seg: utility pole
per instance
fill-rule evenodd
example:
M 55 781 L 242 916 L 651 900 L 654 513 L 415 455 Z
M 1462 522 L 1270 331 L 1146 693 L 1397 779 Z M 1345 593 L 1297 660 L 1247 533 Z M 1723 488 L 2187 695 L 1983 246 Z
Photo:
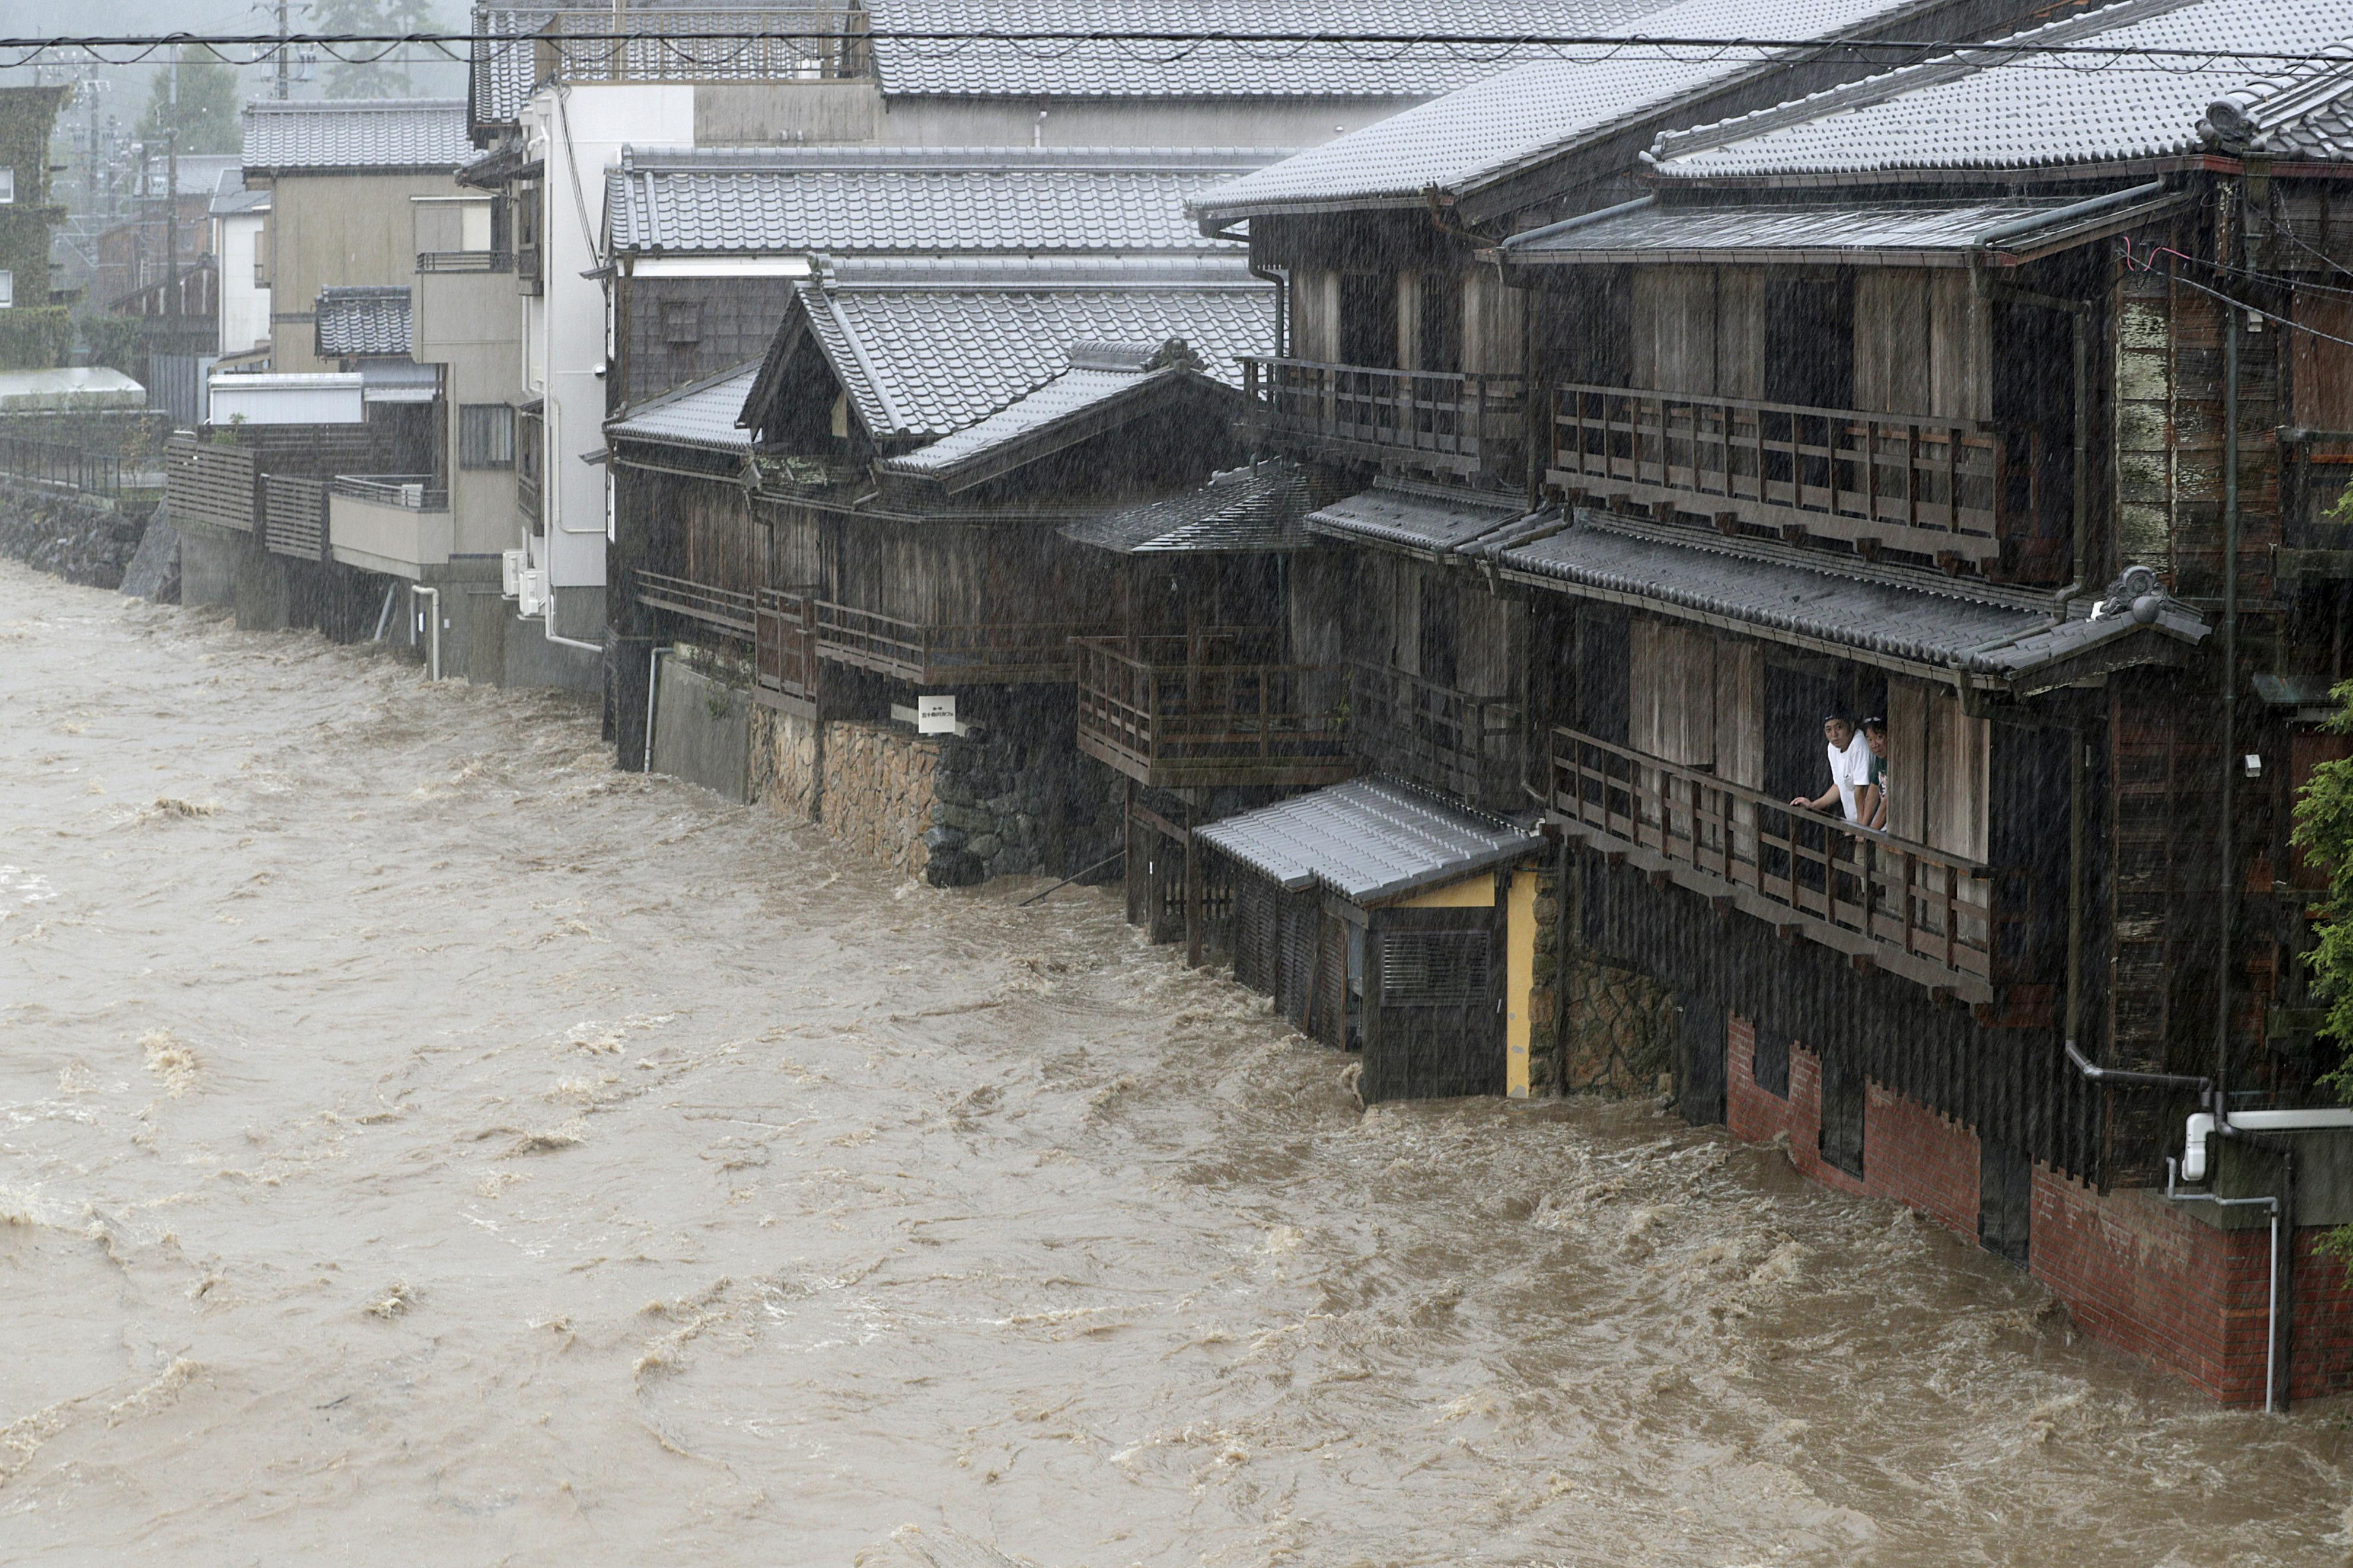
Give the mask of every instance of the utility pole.
M 287 40 L 290 36 L 290 0 L 277 0 L 275 8 L 279 45 L 274 55 L 274 98 L 281 102 L 290 99 L 291 86 L 291 62 Z
M 175 48 L 169 68 L 169 102 L 166 184 L 165 192 L 166 316 L 180 316 L 179 279 L 176 241 L 177 168 L 177 146 L 181 132 L 177 116 L 178 52 Z

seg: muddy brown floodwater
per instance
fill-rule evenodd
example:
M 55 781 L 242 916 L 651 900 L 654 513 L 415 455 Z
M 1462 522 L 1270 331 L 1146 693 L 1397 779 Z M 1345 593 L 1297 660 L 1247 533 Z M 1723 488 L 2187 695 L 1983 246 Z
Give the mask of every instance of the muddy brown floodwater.
M 1258 999 L 1142 944 L 1097 890 L 1017 909 L 1029 884 L 944 893 L 860 865 L 820 835 L 670 782 L 609 773 L 591 713 L 565 699 L 422 682 L 414 668 L 302 634 L 256 634 L 0 567 L 0 1561 L 11 1563 L 851 1563 L 961 1537 L 1048 1564 L 2261 1564 L 2347 1559 L 2348 1408 L 2321 1403 L 2278 1419 L 2224 1412 L 2077 1334 L 2031 1280 L 1905 1213 L 1810 1190 L 1779 1153 L 1682 1127 L 1648 1104 L 1461 1102 L 1357 1110 L 1335 1056 L 1291 1034 Z

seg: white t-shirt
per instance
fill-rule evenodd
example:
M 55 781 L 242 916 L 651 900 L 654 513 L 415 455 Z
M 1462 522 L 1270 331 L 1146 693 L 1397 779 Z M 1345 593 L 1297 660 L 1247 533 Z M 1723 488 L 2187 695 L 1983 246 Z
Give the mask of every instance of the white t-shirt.
M 1869 784 L 1872 756 L 1867 741 L 1858 731 L 1844 750 L 1825 744 L 1831 771 L 1846 820 L 1850 822 L 1860 822 L 1859 792 Z

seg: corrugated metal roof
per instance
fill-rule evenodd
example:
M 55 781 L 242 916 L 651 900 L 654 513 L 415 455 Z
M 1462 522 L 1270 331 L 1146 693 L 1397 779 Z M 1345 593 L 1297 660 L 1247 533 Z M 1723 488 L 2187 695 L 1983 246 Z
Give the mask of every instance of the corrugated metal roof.
M 1510 260 L 1533 265 L 1570 262 L 1577 264 L 1770 261 L 1782 264 L 1848 262 L 1866 254 L 1883 264 L 1965 265 L 1971 248 L 1991 229 L 2059 211 L 2073 198 L 1948 203 L 1905 202 L 1820 202 L 1742 205 L 1704 203 L 1661 204 L 1655 201 L 1514 237 L 1500 248 Z M 2179 197 L 2161 195 L 2101 216 L 2101 226 L 2128 224 Z M 2073 235 L 2080 226 L 2069 224 L 2025 233 L 1998 248 L 2011 252 L 2049 237 Z
M 1451 552 L 1528 516 L 1525 508 L 1499 497 L 1492 502 L 1452 492 L 1383 482 L 1373 489 L 1318 509 L 1304 519 L 1308 531 L 1435 553 Z
M 1579 512 L 1576 525 L 1535 541 L 1493 550 L 1491 557 L 1511 573 L 1656 608 L 1835 647 L 1851 648 L 1945 673 L 1955 668 L 1999 680 L 2014 680 L 2040 668 L 2147 629 L 2126 614 L 2095 615 L 2100 600 L 2078 600 L 2072 619 L 2053 625 L 2049 596 L 1994 589 L 1967 594 L 1934 570 L 1855 565 L 1835 570 L 1796 560 L 1797 551 L 1710 542 L 1692 531 L 1639 525 L 1594 512 Z M 2168 599 L 2160 608 L 2155 629 L 2186 644 L 2202 640 L 2209 629 L 2195 614 Z
M 1186 216 L 1185 200 L 1240 170 L 1262 166 L 1281 153 L 1187 149 L 915 149 L 860 147 L 811 149 L 624 150 L 620 164 L 607 172 L 606 219 L 617 252 L 784 253 L 795 251 L 1010 253 L 1136 251 L 1237 254 L 1234 245 L 1205 238 Z
M 255 174 L 313 171 L 452 170 L 473 158 L 463 100 L 281 100 L 247 103 L 243 110 L 243 168 Z
M 407 355 L 411 353 L 412 323 L 410 291 L 406 286 L 340 286 L 322 289 L 315 301 L 316 348 L 320 357 Z
M 1469 84 L 1546 52 L 1534 47 L 1208 42 L 1158 45 L 1113 39 L 1099 42 L 876 42 L 874 56 L 885 97 L 931 96 L 1038 99 L 1427 99 Z M 1102 31 L 1108 32 L 1473 34 L 1484 37 L 1594 32 L 1658 9 L 1657 0 L 870 0 L 875 32 Z
M 2128 164 L 2177 158 L 2211 150 L 2201 128 L 2210 105 L 2273 79 L 2242 63 L 2214 61 L 2191 70 L 2179 57 L 2148 58 L 2123 54 L 2037 54 L 1971 49 L 1830 90 L 1772 110 L 1660 138 L 1652 153 L 1662 177 L 1677 180 L 1757 181 L 1873 177 Z M 2320 50 L 2345 40 L 2353 24 L 2343 0 L 2128 0 L 2014 36 L 2009 40 L 2177 50 Z
M 1631 122 L 1781 67 L 1779 58 L 1723 49 L 1680 59 L 1654 53 L 1597 58 L 1601 51 L 1587 49 L 1525 63 L 1222 185 L 1196 202 L 1197 213 L 1221 220 L 1265 212 L 1422 202 L 1429 187 L 1461 195 L 1624 131 Z M 1807 37 L 1852 35 L 1866 24 L 1889 25 L 1923 7 L 1922 0 L 1683 0 L 1599 30 L 1649 36 Z
M 1474 813 L 1411 786 L 1384 778 L 1360 778 L 1292 798 L 1194 829 L 1204 843 L 1294 892 L 1320 886 L 1358 904 L 1377 903 L 1465 877 L 1545 850 L 1543 837 L 1498 817 Z
M 1040 271 L 1034 268 L 975 275 L 971 269 L 915 272 L 913 288 L 890 282 L 800 287 L 796 295 L 814 336 L 868 429 L 879 435 L 946 436 L 1004 408 L 1069 369 L 1068 345 L 1082 342 L 1187 342 L 1210 375 L 1239 386 L 1238 354 L 1265 353 L 1274 341 L 1274 294 L 1238 268 L 1210 275 L 1244 281 L 1203 281 L 1193 268 Z
M 735 425 L 761 365 L 755 361 L 685 385 L 652 399 L 605 427 L 609 439 L 650 441 L 729 452 L 749 452 L 752 444 L 750 433 Z
M 1214 476 L 1206 485 L 1178 496 L 1099 515 L 1064 526 L 1059 532 L 1071 541 L 1122 553 L 1272 552 L 1299 549 L 1313 543 L 1302 524 L 1315 503 L 1308 475 L 1291 462 L 1271 461 Z

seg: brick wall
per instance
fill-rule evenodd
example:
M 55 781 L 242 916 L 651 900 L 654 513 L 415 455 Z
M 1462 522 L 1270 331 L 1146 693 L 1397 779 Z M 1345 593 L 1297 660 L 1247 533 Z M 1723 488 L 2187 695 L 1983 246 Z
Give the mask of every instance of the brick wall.
M 2168 1368 L 2225 1404 L 2260 1405 L 2263 1400 L 2269 1292 L 2268 1227 L 2221 1230 L 2144 1189 L 2119 1190 L 2105 1194 L 2039 1168 L 2035 1173 L 2031 1273 L 2067 1303 L 2077 1322 L 2098 1338 Z M 2324 1231 L 2307 1226 L 2295 1234 L 2290 1287 L 2293 1297 L 2290 1399 L 2313 1397 L 2353 1388 L 2353 1300 L 2341 1263 L 2315 1250 Z

